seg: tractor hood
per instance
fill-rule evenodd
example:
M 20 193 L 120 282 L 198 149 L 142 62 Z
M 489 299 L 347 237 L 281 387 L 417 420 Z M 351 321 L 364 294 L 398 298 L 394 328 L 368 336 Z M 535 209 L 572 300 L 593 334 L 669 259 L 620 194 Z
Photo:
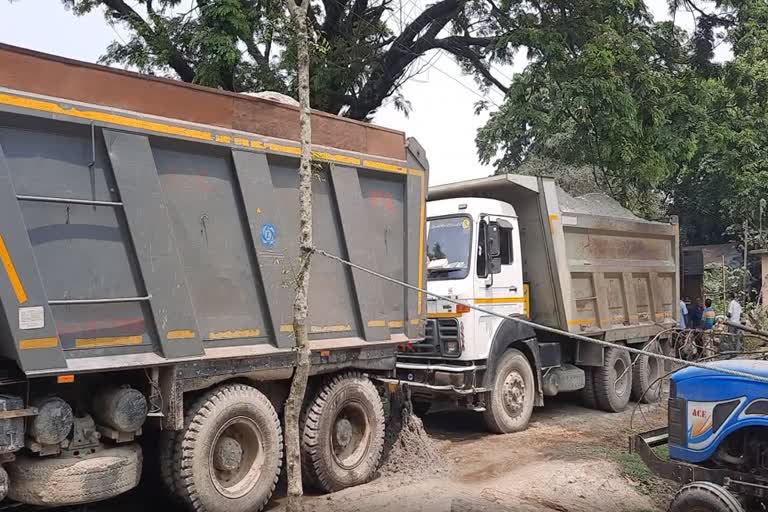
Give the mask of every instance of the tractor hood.
M 707 363 L 706 366 L 710 368 L 720 368 L 739 371 L 762 377 L 768 378 L 768 361 L 764 360 L 730 360 L 728 361 L 722 361 Z M 689 367 L 680 370 L 672 375 L 672 381 L 679 382 L 693 378 L 704 377 L 722 376 L 724 377 L 739 378 L 712 370 L 696 367 Z

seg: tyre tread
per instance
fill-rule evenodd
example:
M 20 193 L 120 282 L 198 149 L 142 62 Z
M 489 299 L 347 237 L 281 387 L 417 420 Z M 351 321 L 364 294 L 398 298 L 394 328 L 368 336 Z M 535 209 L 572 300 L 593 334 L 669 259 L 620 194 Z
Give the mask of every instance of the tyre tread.
M 262 503 L 252 511 L 259 512 L 266 506 L 275 490 L 281 470 L 283 458 L 283 436 L 279 418 L 273 406 L 267 397 L 253 387 L 242 384 L 226 384 L 211 390 L 203 395 L 190 406 L 185 416 L 185 428 L 176 435 L 171 474 L 172 478 L 171 488 L 176 490 L 177 495 L 187 507 L 196 512 L 221 512 L 207 510 L 194 483 L 193 467 L 194 459 L 193 451 L 205 422 L 210 420 L 215 412 L 216 407 L 229 400 L 240 398 L 246 402 L 257 402 L 264 410 L 269 411 L 278 435 L 279 452 L 278 465 L 269 490 Z
M 527 428 L 528 420 L 522 428 L 509 429 L 504 426 L 501 415 L 506 414 L 505 412 L 496 410 L 495 400 L 493 394 L 494 390 L 489 393 L 486 402 L 486 407 L 482 414 L 487 427 L 492 432 L 498 434 L 504 434 L 524 430 Z M 502 355 L 497 366 L 497 373 L 494 374 L 494 381 L 490 384 L 494 389 L 496 386 L 496 380 L 498 377 L 498 369 L 503 368 L 507 361 L 517 357 L 521 357 L 530 371 L 530 380 L 529 385 L 531 390 L 535 395 L 535 378 L 531 367 L 527 359 L 523 353 L 516 349 L 509 349 Z M 529 421 L 533 406 L 533 399 L 532 397 L 530 408 L 531 410 L 526 413 Z
M 744 512 L 744 509 L 738 499 L 734 496 L 725 488 L 715 483 L 703 481 L 695 481 L 684 486 L 679 490 L 674 497 L 670 506 L 670 512 L 687 512 L 691 500 L 695 500 L 708 507 L 714 512 Z
M 588 408 L 593 409 L 597 409 L 599 408 L 597 400 L 594 382 L 595 374 L 593 367 L 584 367 L 583 369 L 585 373 L 585 386 L 581 391 L 582 400 L 584 405 Z
M 340 490 L 338 483 L 333 481 L 331 477 L 326 471 L 320 444 L 322 435 L 320 431 L 322 415 L 329 405 L 329 401 L 336 391 L 350 382 L 354 382 L 362 386 L 374 405 L 376 421 L 374 437 L 372 441 L 375 451 L 372 455 L 375 460 L 374 468 L 367 477 L 366 481 L 372 479 L 378 466 L 383 452 L 384 430 L 384 409 L 378 392 L 372 382 L 360 372 L 346 372 L 333 376 L 322 385 L 306 408 L 302 416 L 301 433 L 302 472 L 309 484 L 325 492 L 331 492 Z
M 625 402 L 619 406 L 613 403 L 610 395 L 613 391 L 614 387 L 612 380 L 612 371 L 613 363 L 617 357 L 624 358 L 626 366 L 631 366 L 631 359 L 627 351 L 617 348 L 607 348 L 605 351 L 604 362 L 603 366 L 599 367 L 594 374 L 595 380 L 594 380 L 596 400 L 599 407 L 608 412 L 620 412 L 625 409 L 629 401 L 631 392 L 631 386 L 629 387 Z M 632 372 L 631 369 L 628 373 L 630 380 L 632 380 Z

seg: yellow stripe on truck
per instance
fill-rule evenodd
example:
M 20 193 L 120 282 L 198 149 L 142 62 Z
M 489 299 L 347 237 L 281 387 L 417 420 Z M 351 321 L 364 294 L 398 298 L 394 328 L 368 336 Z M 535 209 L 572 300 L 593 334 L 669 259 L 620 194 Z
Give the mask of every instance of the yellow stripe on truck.
M 192 330 L 172 330 L 167 333 L 167 339 L 171 340 L 182 339 L 190 339 L 196 337 L 196 332 Z
M 27 294 L 18 274 L 2 235 L 0 233 L 0 260 L 3 265 L 19 302 L 21 304 L 25 303 L 28 299 Z
M 59 339 L 56 337 L 45 337 L 47 338 L 24 339 L 19 342 L 19 348 L 23 350 L 32 349 L 57 348 L 59 344 Z
M 76 338 L 75 345 L 78 348 L 90 348 L 110 346 L 137 345 L 143 343 L 143 336 L 139 335 L 134 335 L 132 336 L 118 336 L 108 337 L 86 338 Z
M 524 296 L 522 297 L 487 297 L 475 298 L 473 302 L 480 304 L 493 304 L 516 303 L 523 303 L 526 301 Z

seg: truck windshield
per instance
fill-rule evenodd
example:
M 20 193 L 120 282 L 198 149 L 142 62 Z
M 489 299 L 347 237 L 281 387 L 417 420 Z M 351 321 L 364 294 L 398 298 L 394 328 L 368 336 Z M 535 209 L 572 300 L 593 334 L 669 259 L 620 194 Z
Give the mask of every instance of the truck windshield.
M 428 280 L 464 279 L 468 274 L 470 265 L 470 252 L 472 233 L 472 222 L 470 217 L 466 216 L 439 217 L 427 220 L 427 254 L 429 259 L 428 270 Z

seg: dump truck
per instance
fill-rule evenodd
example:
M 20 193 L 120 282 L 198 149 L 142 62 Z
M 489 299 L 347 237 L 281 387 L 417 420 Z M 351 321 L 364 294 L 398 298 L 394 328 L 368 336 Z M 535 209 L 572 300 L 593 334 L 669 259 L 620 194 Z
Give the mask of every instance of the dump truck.
M 55 57 L 0 44 L 0 387 L 0 498 L 46 507 L 88 503 L 111 498 L 137 486 L 144 465 L 185 508 L 199 512 L 249 512 L 262 509 L 274 490 L 283 462 L 282 408 L 297 361 L 291 316 L 298 259 L 298 109 L 291 105 Z M 422 294 L 396 287 L 381 288 L 372 276 L 320 256 L 313 261 L 309 298 L 311 376 L 300 427 L 304 477 L 323 492 L 367 482 L 374 474 L 382 453 L 385 420 L 380 388 L 370 378 L 394 373 L 397 344 L 424 337 L 426 305 Z M 425 281 L 424 224 L 428 164 L 422 147 L 399 132 L 315 111 L 313 115 L 313 227 L 316 246 L 420 288 Z
M 665 333 L 675 328 L 679 315 L 679 232 L 676 220 L 654 222 L 641 219 L 600 193 L 574 198 L 560 189 L 552 178 L 508 174 L 432 187 L 428 191 L 427 222 L 428 287 L 426 339 L 401 345 L 398 357 L 396 380 L 411 387 L 415 411 L 425 412 L 437 401 L 482 412 L 491 432 L 506 433 L 526 429 L 534 406 L 543 405 L 544 397 L 580 390 L 588 406 L 620 412 L 632 397 L 652 402 L 660 399 L 659 385 L 651 386 L 664 369 L 657 359 L 646 356 L 632 359 L 627 351 L 567 337 L 572 333 L 639 348 L 665 351 Z M 515 317 L 559 330 L 560 334 L 513 321 Z

